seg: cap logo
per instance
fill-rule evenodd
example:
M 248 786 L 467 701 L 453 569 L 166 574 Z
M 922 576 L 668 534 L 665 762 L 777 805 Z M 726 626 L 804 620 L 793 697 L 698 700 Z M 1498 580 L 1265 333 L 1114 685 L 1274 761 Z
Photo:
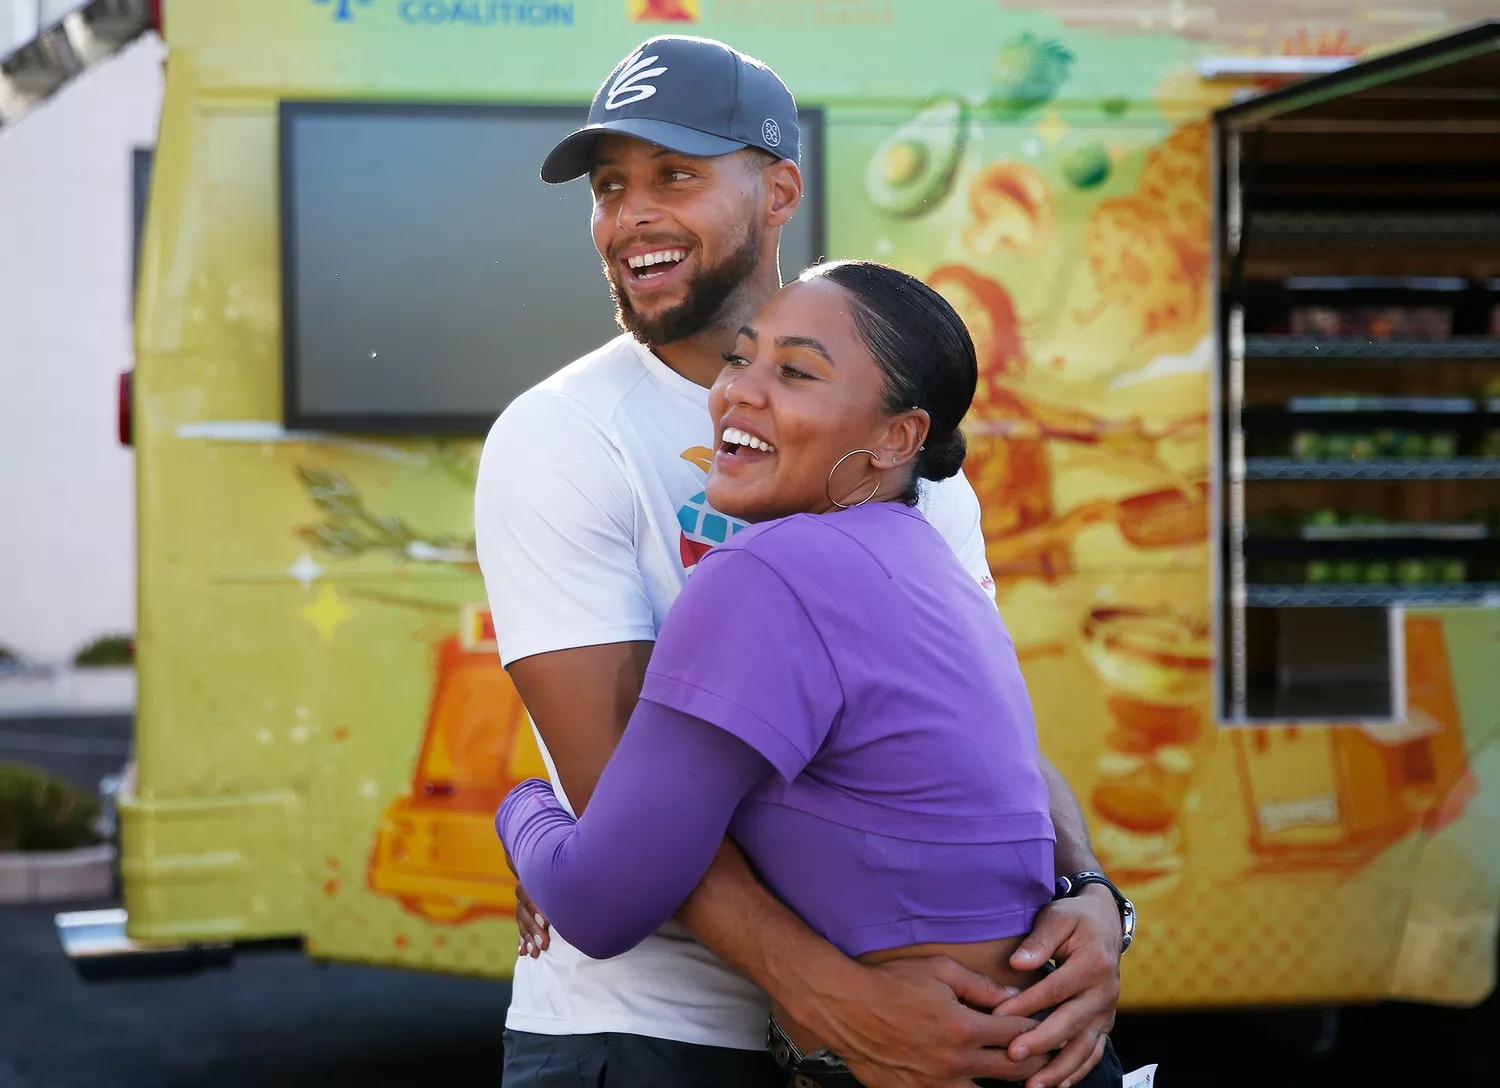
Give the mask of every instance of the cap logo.
M 764 143 L 771 147 L 779 146 L 781 138 L 779 127 L 774 119 L 767 118 L 764 122 L 762 132 Z
M 658 77 L 668 71 L 667 66 L 649 67 L 658 60 L 657 56 L 643 56 L 643 51 L 639 51 L 628 57 L 625 66 L 610 87 L 606 95 L 605 110 L 613 110 L 640 102 L 657 94 L 657 86 L 643 81 Z

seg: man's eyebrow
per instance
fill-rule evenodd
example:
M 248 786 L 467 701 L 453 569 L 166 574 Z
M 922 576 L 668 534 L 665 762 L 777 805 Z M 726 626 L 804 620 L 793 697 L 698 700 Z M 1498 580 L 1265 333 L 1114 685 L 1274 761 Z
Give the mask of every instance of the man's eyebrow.
M 698 156 L 692 156 L 663 147 L 659 147 L 652 155 L 653 160 L 671 156 L 679 156 L 685 158 L 696 159 Z M 606 166 L 618 166 L 617 160 L 608 156 L 594 157 L 591 166 L 591 170 Z
M 756 329 L 748 325 L 744 325 L 738 331 L 738 335 L 743 336 L 753 341 L 758 340 L 758 334 Z

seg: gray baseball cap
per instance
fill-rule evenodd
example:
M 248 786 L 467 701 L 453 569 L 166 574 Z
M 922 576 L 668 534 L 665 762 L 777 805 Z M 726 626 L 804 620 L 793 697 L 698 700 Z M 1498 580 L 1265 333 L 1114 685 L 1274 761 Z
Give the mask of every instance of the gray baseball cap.
M 658 36 L 643 43 L 616 66 L 594 97 L 585 127 L 565 137 L 546 157 L 541 169 L 542 181 L 561 184 L 589 173 L 593 144 L 603 135 L 615 133 L 636 137 L 670 150 L 698 157 L 713 157 L 755 146 L 781 158 L 798 161 L 799 131 L 794 98 L 782 80 L 765 64 L 715 40 L 688 36 Z

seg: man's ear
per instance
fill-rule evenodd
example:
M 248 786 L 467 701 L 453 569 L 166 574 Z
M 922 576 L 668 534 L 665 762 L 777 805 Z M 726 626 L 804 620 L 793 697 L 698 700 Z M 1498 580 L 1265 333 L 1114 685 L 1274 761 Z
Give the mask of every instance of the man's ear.
M 766 167 L 764 173 L 767 197 L 767 227 L 784 227 L 799 207 L 802 196 L 802 178 L 798 166 L 790 160 L 782 159 Z

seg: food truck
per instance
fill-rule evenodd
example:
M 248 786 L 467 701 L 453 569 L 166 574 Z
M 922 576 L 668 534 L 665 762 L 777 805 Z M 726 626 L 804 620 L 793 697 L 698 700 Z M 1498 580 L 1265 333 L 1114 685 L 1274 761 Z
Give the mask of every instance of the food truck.
M 123 387 L 138 475 L 139 592 L 137 764 L 119 800 L 123 911 L 114 940 L 63 915 L 64 943 L 101 963 L 126 955 L 295 942 L 311 956 L 508 978 L 515 960 L 514 892 L 491 817 L 511 784 L 544 771 L 526 713 L 498 659 L 473 543 L 472 486 L 484 430 L 512 396 L 612 335 L 612 307 L 589 240 L 586 186 L 545 187 L 536 177 L 544 149 L 579 121 L 602 76 L 639 41 L 665 31 L 717 36 L 771 63 L 800 101 L 807 200 L 782 245 L 784 273 L 825 257 L 872 257 L 909 269 L 953 301 L 973 332 L 982 369 L 965 470 L 978 492 L 998 600 L 1022 659 L 1044 749 L 1079 793 L 1103 865 L 1138 905 L 1142 935 L 1123 964 L 1123 1008 L 1156 1009 L 1404 1000 L 1473 1005 L 1494 988 L 1500 887 L 1500 727 L 1492 698 L 1500 659 L 1500 139 L 1500 31 L 1479 2 L 1426 6 L 1420 25 L 1353 3 L 1187 6 L 894 0 L 166 0 L 166 91 L 141 244 L 134 373 Z M 726 531 L 700 492 L 682 497 L 682 560 L 690 568 Z M 706 471 L 706 448 L 681 454 Z

